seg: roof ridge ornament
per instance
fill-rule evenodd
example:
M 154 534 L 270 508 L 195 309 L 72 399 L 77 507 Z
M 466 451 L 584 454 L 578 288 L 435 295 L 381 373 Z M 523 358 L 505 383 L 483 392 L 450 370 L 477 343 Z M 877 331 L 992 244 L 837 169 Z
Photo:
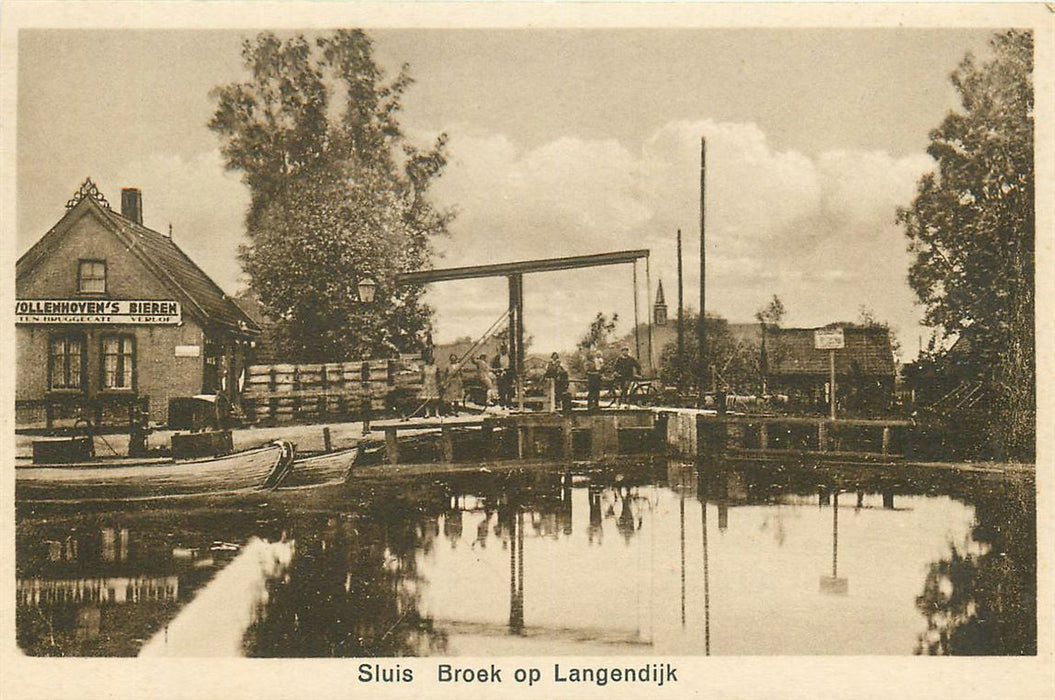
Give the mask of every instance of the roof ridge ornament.
M 89 198 L 109 210 L 111 208 L 109 203 L 90 177 L 87 177 L 70 200 L 66 202 L 66 209 L 71 209 L 78 205 L 84 199 Z

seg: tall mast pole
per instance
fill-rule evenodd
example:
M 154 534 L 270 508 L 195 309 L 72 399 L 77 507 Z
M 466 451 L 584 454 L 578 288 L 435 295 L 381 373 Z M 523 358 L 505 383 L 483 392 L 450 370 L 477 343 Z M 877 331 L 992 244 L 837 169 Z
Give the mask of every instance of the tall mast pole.
M 697 372 L 697 380 L 700 397 L 700 406 L 703 406 L 703 393 L 708 379 L 708 356 L 706 342 L 705 319 L 706 258 L 705 241 L 705 220 L 706 144 L 705 138 L 701 136 L 700 171 L 700 271 L 698 333 L 699 357 Z
M 677 262 L 678 284 L 677 335 L 677 353 L 679 373 L 684 371 L 684 335 L 683 312 L 683 272 L 682 249 L 682 240 L 681 229 L 677 229 Z

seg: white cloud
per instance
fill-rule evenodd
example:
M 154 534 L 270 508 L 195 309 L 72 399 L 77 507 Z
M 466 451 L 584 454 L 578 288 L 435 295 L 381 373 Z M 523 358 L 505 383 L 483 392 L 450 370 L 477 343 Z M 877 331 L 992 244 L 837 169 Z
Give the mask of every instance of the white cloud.
M 450 166 L 435 188 L 436 200 L 458 208 L 451 237 L 438 242 L 440 267 L 640 248 L 650 248 L 651 294 L 662 276 L 672 316 L 676 299 L 675 231 L 683 229 L 686 304 L 698 306 L 699 136 L 707 136 L 707 307 L 734 321 L 747 321 L 775 293 L 784 299 L 790 325 L 814 325 L 856 317 L 862 304 L 900 328 L 906 349 L 914 350 L 920 312 L 905 281 L 909 259 L 901 229 L 894 224 L 896 206 L 910 202 L 918 176 L 933 166 L 926 154 L 898 158 L 882 152 L 830 151 L 815 157 L 774 147 L 755 124 L 678 121 L 658 129 L 635 151 L 616 141 L 564 137 L 535 148 L 525 148 L 511 135 L 452 130 Z M 143 189 L 145 224 L 163 232 L 171 221 L 176 242 L 229 293 L 237 292 L 240 272 L 236 256 L 249 194 L 235 173 L 225 172 L 221 155 L 213 150 L 190 160 L 159 154 L 98 179 L 101 189 L 117 201 L 121 185 Z M 632 270 L 626 265 L 525 277 L 526 323 L 538 351 L 571 347 L 597 311 L 620 313 L 622 331 L 630 331 L 633 315 Z M 437 309 L 438 340 L 482 333 L 508 305 L 504 279 L 433 284 L 427 300 Z M 645 265 L 638 266 L 641 320 L 648 318 Z
M 121 187 L 139 187 L 143 196 L 143 214 L 145 226 L 164 233 L 172 224 L 174 241 L 229 294 L 238 293 L 241 274 L 237 256 L 238 245 L 244 240 L 244 218 L 249 202 L 248 189 L 241 183 L 239 175 L 225 170 L 222 157 L 217 149 L 188 159 L 165 153 L 156 153 L 143 160 L 126 163 L 115 174 L 100 178 L 98 183 L 115 208 L 119 208 Z
M 565 137 L 530 150 L 518 145 L 514 136 L 494 134 L 452 135 L 451 164 L 436 189 L 438 201 L 456 203 L 459 211 L 450 239 L 439 244 L 446 256 L 436 262 L 439 267 L 649 247 L 652 291 L 662 276 L 670 304 L 676 299 L 675 231 L 683 229 L 687 303 L 698 301 L 700 136 L 707 137 L 707 308 L 737 322 L 750 319 L 772 294 L 779 294 L 789 310 L 788 323 L 810 325 L 855 318 L 863 304 L 901 328 L 909 346 L 920 314 L 905 280 L 909 261 L 902 232 L 894 223 L 896 207 L 910 202 L 917 178 L 933 165 L 924 153 L 900 158 L 881 152 L 830 151 L 815 157 L 774 147 L 756 124 L 674 121 L 653 133 L 635 153 L 616 141 Z M 628 331 L 633 310 L 630 266 L 528 276 L 525 281 L 526 323 L 539 351 L 571 346 L 596 312 L 618 310 Z M 505 284 L 501 279 L 435 284 L 428 297 L 438 310 L 439 339 L 482 332 L 506 306 Z M 645 318 L 645 270 L 639 267 L 640 313 Z

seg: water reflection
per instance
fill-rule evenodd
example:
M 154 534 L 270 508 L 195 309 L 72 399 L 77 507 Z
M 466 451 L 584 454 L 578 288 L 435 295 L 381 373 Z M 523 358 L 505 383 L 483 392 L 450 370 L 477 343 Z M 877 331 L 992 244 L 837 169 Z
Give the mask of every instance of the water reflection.
M 238 546 L 211 541 L 211 535 L 151 516 L 96 516 L 62 517 L 18 524 L 17 540 L 16 618 L 18 641 L 23 650 L 33 655 L 128 655 L 136 653 L 145 640 L 172 620 L 178 611 L 238 552 Z M 238 530 L 237 521 L 224 530 Z
M 641 462 L 606 468 L 496 474 L 465 473 L 275 496 L 271 503 L 245 510 L 228 509 L 22 518 L 18 531 L 18 641 L 29 654 L 101 655 L 215 653 L 261 656 L 348 656 L 573 654 L 1035 653 L 1035 516 L 1032 481 L 865 470 L 834 470 Z
M 930 564 L 921 593 L 915 604 L 926 618 L 927 630 L 919 635 L 916 652 L 934 655 L 1033 655 L 1037 654 L 1036 627 L 1036 570 L 1022 562 L 1036 562 L 1036 516 L 1034 490 L 1009 488 L 1008 484 L 996 483 L 975 492 L 977 518 L 970 536 L 960 545 L 950 542 L 948 555 Z

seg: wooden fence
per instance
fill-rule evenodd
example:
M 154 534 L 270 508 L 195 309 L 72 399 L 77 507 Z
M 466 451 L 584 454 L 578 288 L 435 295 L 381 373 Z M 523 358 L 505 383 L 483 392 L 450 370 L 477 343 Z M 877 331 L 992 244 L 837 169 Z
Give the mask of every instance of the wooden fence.
M 269 424 L 362 418 L 368 411 L 373 418 L 400 411 L 412 411 L 420 403 L 422 395 L 422 363 L 419 357 L 407 357 L 399 359 L 317 364 L 289 364 L 255 365 L 249 367 L 243 394 L 244 410 L 249 421 Z

